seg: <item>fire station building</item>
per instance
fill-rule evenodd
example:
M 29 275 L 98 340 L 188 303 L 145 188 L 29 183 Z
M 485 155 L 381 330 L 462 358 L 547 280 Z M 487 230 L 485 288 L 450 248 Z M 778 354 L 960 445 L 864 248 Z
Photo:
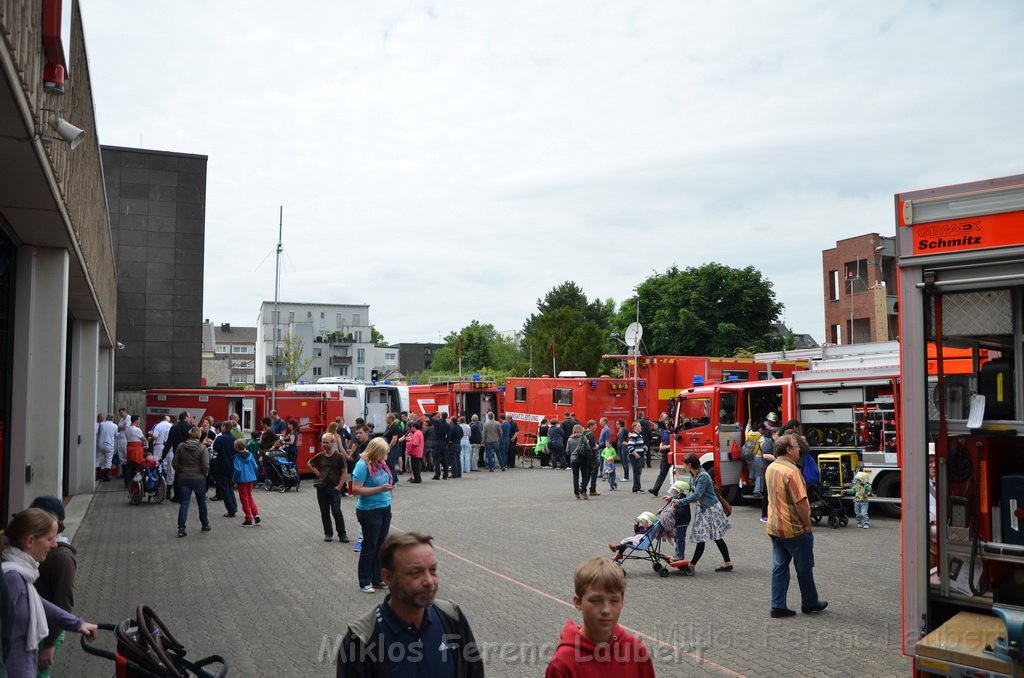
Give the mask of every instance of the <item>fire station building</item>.
M 112 404 L 113 351 L 116 344 L 116 275 L 90 81 L 78 3 L 69 1 L 69 44 L 63 44 L 60 3 L 49 0 L 0 0 L 0 177 L 0 469 L 0 525 L 39 494 L 67 495 L 93 491 L 96 415 Z

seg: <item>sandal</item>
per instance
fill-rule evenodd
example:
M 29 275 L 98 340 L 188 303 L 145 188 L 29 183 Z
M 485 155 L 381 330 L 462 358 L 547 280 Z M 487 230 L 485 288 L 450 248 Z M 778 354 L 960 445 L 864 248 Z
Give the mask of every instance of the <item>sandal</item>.
M 714 569 L 715 572 L 732 572 L 734 568 L 733 569 L 733 565 L 723 565 Z

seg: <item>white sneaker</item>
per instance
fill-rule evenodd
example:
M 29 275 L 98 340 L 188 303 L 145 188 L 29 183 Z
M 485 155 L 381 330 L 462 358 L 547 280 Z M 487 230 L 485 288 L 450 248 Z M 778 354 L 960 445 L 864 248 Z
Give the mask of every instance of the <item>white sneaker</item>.
M 368 586 L 361 587 L 361 591 L 365 593 L 369 593 L 371 594 L 375 592 L 374 586 L 370 585 L 366 585 Z
M 867 524 L 864 524 L 863 527 L 863 529 L 868 529 L 871 527 Z

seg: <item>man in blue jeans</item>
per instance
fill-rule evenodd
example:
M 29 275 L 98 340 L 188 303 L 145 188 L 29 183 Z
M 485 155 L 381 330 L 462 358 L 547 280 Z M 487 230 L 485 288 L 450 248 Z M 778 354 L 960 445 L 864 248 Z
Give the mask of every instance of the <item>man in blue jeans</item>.
M 787 596 L 790 579 L 790 561 L 794 564 L 801 595 L 801 611 L 805 614 L 822 612 L 829 604 L 819 598 L 813 575 L 814 565 L 812 523 L 805 481 L 796 463 L 800 455 L 800 447 L 794 435 L 784 434 L 775 441 L 774 454 L 777 460 L 768 466 L 765 477 L 769 501 L 767 530 L 772 543 L 771 618 L 793 617 L 797 612 L 787 607 Z

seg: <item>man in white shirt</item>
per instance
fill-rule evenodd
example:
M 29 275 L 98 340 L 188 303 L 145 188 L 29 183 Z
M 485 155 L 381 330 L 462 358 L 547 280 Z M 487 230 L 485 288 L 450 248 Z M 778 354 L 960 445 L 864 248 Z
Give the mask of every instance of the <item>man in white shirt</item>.
M 97 433 L 97 443 L 96 464 L 100 479 L 104 481 L 110 481 L 112 460 L 115 449 L 115 438 L 119 429 L 114 420 L 114 414 L 107 414 L 104 421 L 98 424 Z
M 153 444 L 153 454 L 154 460 L 158 463 L 162 461 L 164 447 L 166 443 L 168 434 L 171 428 L 171 424 L 168 416 L 164 415 L 157 424 L 154 425 L 150 433 Z
M 115 439 L 115 449 L 122 465 L 125 463 L 127 456 L 127 440 L 125 432 L 127 428 L 131 425 L 131 418 L 126 408 L 121 407 L 118 411 L 117 432 Z

